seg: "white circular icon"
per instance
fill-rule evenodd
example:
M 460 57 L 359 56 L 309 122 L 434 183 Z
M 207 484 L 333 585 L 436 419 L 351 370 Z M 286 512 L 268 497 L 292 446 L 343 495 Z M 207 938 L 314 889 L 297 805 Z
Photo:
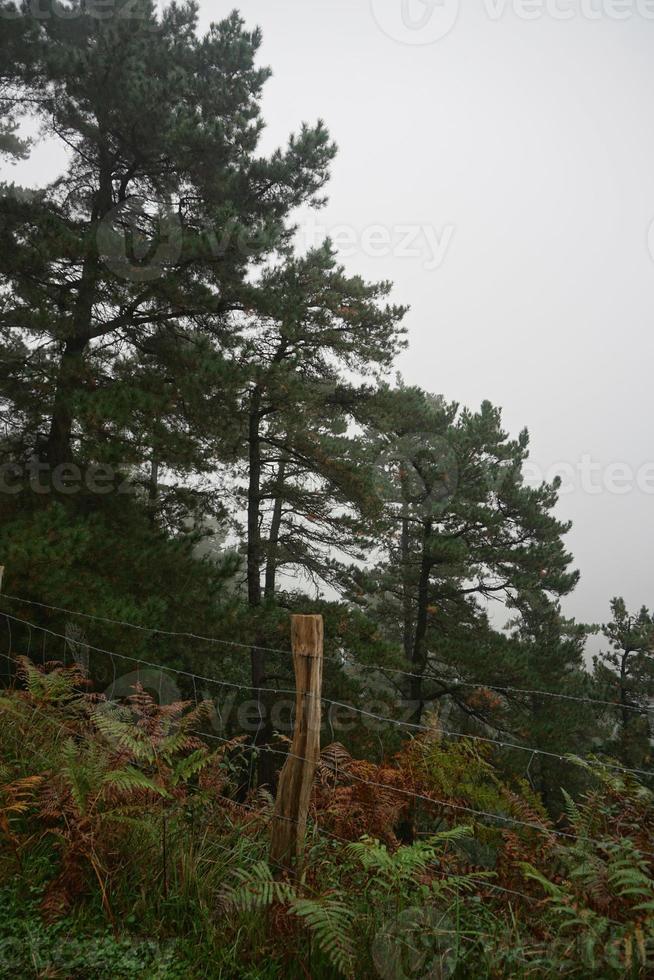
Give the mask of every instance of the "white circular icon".
M 163 276 L 167 268 L 176 263 L 181 256 L 183 232 L 179 214 L 166 207 L 152 207 L 141 198 L 133 197 L 120 204 L 105 215 L 97 229 L 97 244 L 100 257 L 111 271 L 121 278 L 135 282 L 148 282 Z
M 393 40 L 409 45 L 425 45 L 433 43 L 446 36 L 453 29 L 459 14 L 459 0 L 371 0 L 371 8 L 374 19 L 382 31 Z

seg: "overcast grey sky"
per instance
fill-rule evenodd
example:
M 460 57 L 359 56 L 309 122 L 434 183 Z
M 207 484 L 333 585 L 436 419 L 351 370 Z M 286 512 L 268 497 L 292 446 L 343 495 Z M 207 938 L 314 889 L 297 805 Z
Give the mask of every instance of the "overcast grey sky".
M 605 0 L 485 0 L 426 5 L 420 0 L 244 0 L 239 8 L 247 22 L 263 28 L 262 58 L 275 72 L 265 91 L 266 147 L 279 142 L 302 121 L 323 116 L 339 146 L 327 208 L 309 223 L 308 240 L 323 227 L 341 236 L 347 267 L 368 277 L 394 280 L 396 301 L 412 304 L 408 320 L 410 347 L 400 364 L 406 379 L 474 407 L 485 397 L 501 406 L 510 432 L 529 427 L 534 461 L 544 476 L 557 464 L 569 465 L 559 514 L 575 522 L 568 540 L 583 578 L 565 610 L 586 621 L 606 619 L 609 597 L 622 592 L 630 605 L 653 604 L 654 507 L 653 368 L 654 261 L 647 242 L 654 209 L 654 4 Z M 202 13 L 215 18 L 218 6 L 205 0 Z
M 630 605 L 653 604 L 651 567 L 654 550 L 654 449 L 651 423 L 654 283 L 654 230 L 648 238 L 654 207 L 654 0 L 430 0 L 243 0 L 238 6 L 248 25 L 263 28 L 262 60 L 275 71 L 265 94 L 266 150 L 281 142 L 305 120 L 324 118 L 339 146 L 326 210 L 302 222 L 305 243 L 333 233 L 349 270 L 395 283 L 394 300 L 412 305 L 408 320 L 410 347 L 399 365 L 407 380 L 476 408 L 485 397 L 503 407 L 505 425 L 514 434 L 527 425 L 537 471 L 550 477 L 560 466 L 568 466 L 559 515 L 575 522 L 568 540 L 583 578 L 564 608 L 582 621 L 606 619 L 609 597 L 622 592 Z M 57 157 L 43 147 L 12 176 L 26 184 L 52 173 Z M 231 5 L 201 0 L 203 24 L 227 14 Z

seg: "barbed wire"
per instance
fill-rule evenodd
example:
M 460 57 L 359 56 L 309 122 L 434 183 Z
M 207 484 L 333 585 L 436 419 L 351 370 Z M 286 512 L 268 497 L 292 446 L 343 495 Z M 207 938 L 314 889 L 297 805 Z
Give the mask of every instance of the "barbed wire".
M 268 821 L 281 820 L 299 826 L 299 821 L 294 818 L 271 811 L 266 812 L 249 803 L 232 799 L 221 794 L 219 799 L 230 807 L 235 807 L 251 812 L 254 816 Z M 516 896 L 533 903 L 538 902 L 538 898 L 519 891 L 506 888 L 484 879 L 477 879 L 465 874 L 466 882 Z M 333 840 L 348 847 L 353 841 L 319 826 L 315 819 L 308 818 L 306 823 L 307 831 L 316 833 L 318 836 Z M 42 715 L 59 734 L 71 735 L 71 731 L 67 725 L 58 723 L 37 705 L 30 705 L 30 710 Z M 32 738 L 23 735 L 20 740 L 21 746 L 26 744 L 44 761 L 50 763 L 48 755 L 36 743 Z M 264 860 L 286 874 L 293 873 L 287 866 L 271 858 L 267 853 Z M 213 840 L 211 844 L 226 852 L 235 853 L 234 849 Z M 434 868 L 432 872 L 445 879 L 450 879 L 450 875 L 441 869 Z M 318 895 L 317 889 L 310 886 L 311 891 Z M 202 733 L 202 737 L 208 737 L 206 733 Z M 226 744 L 232 740 L 225 739 Z M 426 836 L 437 836 L 432 833 Z
M 470 814 L 474 816 L 496 821 L 513 826 L 534 830 L 543 834 L 592 844 L 601 848 L 606 846 L 606 841 L 583 835 L 573 834 L 535 823 L 443 800 L 387 783 L 367 779 L 348 770 L 343 770 L 347 778 L 371 787 L 395 793 L 430 804 Z M 292 758 L 315 766 L 317 760 L 296 754 L 289 750 L 283 750 L 265 746 L 264 751 L 285 758 Z M 190 734 L 224 744 L 231 744 L 233 739 L 199 730 L 189 729 Z M 275 814 L 272 818 L 278 818 L 293 821 L 293 818 Z M 643 855 L 654 858 L 654 852 L 642 850 Z M 42 709 L 35 705 L 34 710 L 45 715 Z M 66 725 L 57 726 L 60 731 L 66 731 Z M 342 837 L 341 842 L 347 842 Z
M 254 649 L 274 653 L 282 653 L 288 656 L 291 650 L 258 645 L 253 643 L 235 641 L 184 631 L 172 631 L 157 627 L 148 627 L 123 620 L 119 620 L 48 604 L 11 595 L 4 593 L 0 593 L 0 599 L 10 600 L 69 615 L 132 629 L 147 633 L 152 633 L 172 637 L 192 639 L 208 643 L 251 650 Z
M 79 645 L 112 658 L 116 658 L 158 671 L 167 671 L 180 676 L 207 683 L 255 693 L 285 694 L 295 698 L 297 691 L 293 689 L 259 687 L 222 680 L 216 678 L 198 674 L 98 647 L 84 641 L 79 641 L 52 630 L 26 621 L 7 613 L 0 613 L 7 619 L 44 632 L 70 643 Z M 457 732 L 440 727 L 439 733 L 449 737 L 496 745 L 496 746 L 554 759 L 560 762 L 576 765 L 581 764 L 569 756 L 488 736 Z M 348 703 L 305 692 L 307 698 L 316 698 L 324 704 L 341 708 L 386 724 L 412 731 L 427 733 L 434 733 L 433 727 L 401 720 L 378 714 Z M 647 770 L 627 767 L 606 761 L 602 764 L 617 772 L 651 778 L 653 773 Z
M 528 901 L 536 903 L 540 901 L 535 897 L 523 892 L 497 885 L 485 879 L 478 879 L 466 874 L 466 881 L 481 887 L 488 887 L 498 891 L 516 896 Z M 352 845 L 353 841 L 319 826 L 315 820 L 307 820 L 307 830 L 312 830 L 320 836 L 326 837 L 346 846 Z M 247 809 L 256 815 L 266 817 L 271 821 L 275 819 L 284 819 L 297 825 L 300 822 L 293 818 L 274 813 L 264 814 L 254 806 L 242 802 L 229 799 L 228 803 Z M 441 869 L 433 868 L 431 872 L 447 880 L 451 875 Z M 426 833 L 426 837 L 436 837 L 439 835 Z
M 366 779 L 346 769 L 345 774 L 348 778 L 365 785 L 395 793 L 425 802 L 433 805 L 468 813 L 478 817 L 494 820 L 523 828 L 531 829 L 544 834 L 593 844 L 601 848 L 605 846 L 607 842 L 594 838 L 545 827 L 543 825 L 506 816 L 442 800 L 386 783 Z M 296 754 L 292 752 L 273 748 L 266 746 L 264 751 L 305 762 L 316 766 L 316 760 Z M 221 736 L 191 729 L 191 733 L 201 737 L 224 742 L 231 741 Z M 654 852 L 642 851 L 645 855 L 654 858 Z
M 455 693 L 457 688 L 465 688 L 474 689 L 485 688 L 503 693 L 531 696 L 549 697 L 576 703 L 583 703 L 616 709 L 634 711 L 640 714 L 649 711 L 654 711 L 654 707 L 623 704 L 622 702 L 545 690 L 503 685 L 488 681 L 463 681 L 456 678 L 450 680 L 437 678 L 381 664 L 366 664 L 348 657 L 323 655 L 323 660 L 336 663 L 343 668 L 357 668 L 363 670 L 373 670 L 385 674 L 391 674 L 411 679 L 432 680 L 446 687 L 448 683 L 455 686 L 446 693 Z M 292 656 L 292 650 L 239 641 L 235 641 L 184 631 L 172 631 L 157 627 L 147 627 L 127 621 L 114 619 L 11 595 L 2 592 L 0 598 L 91 620 L 133 629 L 143 632 L 173 637 L 192 639 L 206 643 Z
M 86 648 L 86 649 L 157 670 L 165 670 L 175 674 L 197 680 L 242 690 L 295 695 L 295 690 L 289 689 L 258 687 L 218 679 L 146 660 L 142 658 L 137 658 L 91 644 L 86 639 L 82 640 L 63 634 L 46 627 L 26 621 L 5 612 L 1 612 L 0 616 L 29 627 L 66 641 L 70 644 Z
M 366 779 L 348 770 L 343 770 L 346 777 L 362 784 L 396 793 L 431 804 L 468 813 L 477 816 L 537 831 L 544 834 L 591 843 L 599 847 L 605 846 L 606 842 L 595 838 L 569 833 L 535 823 L 514 818 L 442 800 L 386 783 Z M 315 766 L 317 760 L 302 756 L 287 750 L 275 749 L 266 745 L 264 751 L 287 758 L 292 758 Z M 188 729 L 189 733 L 204 738 L 224 744 L 233 744 L 233 739 L 195 729 Z M 65 725 L 59 725 L 37 706 L 33 704 L 34 711 L 45 716 L 61 731 L 70 732 Z M 299 823 L 292 818 L 274 813 L 271 818 Z M 344 843 L 352 843 L 327 831 L 322 832 Z M 654 852 L 642 851 L 645 855 L 654 857 Z M 238 801 L 228 801 L 237 805 L 243 805 Z

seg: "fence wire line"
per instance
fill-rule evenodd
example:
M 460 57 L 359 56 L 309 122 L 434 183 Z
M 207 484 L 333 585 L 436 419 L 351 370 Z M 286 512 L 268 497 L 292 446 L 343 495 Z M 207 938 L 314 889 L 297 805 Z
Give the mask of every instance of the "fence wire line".
M 389 784 L 366 779 L 344 769 L 345 776 L 362 784 L 393 792 L 429 803 L 435 806 L 440 806 L 486 818 L 537 831 L 544 834 L 591 843 L 599 847 L 605 846 L 606 842 L 589 837 L 569 833 L 526 821 L 464 806 L 437 799 Z M 307 758 L 288 751 L 266 747 L 265 751 L 286 758 L 291 758 L 316 766 L 316 760 Z M 217 741 L 223 744 L 230 744 L 232 739 L 194 729 L 189 729 L 190 733 L 199 737 Z M 33 711 L 42 715 L 60 732 L 72 733 L 64 724 L 59 725 L 37 706 L 32 705 Z M 316 830 L 345 843 L 352 843 L 326 830 L 321 831 L 316 825 Z M 297 823 L 293 818 L 273 813 L 271 818 Z M 238 801 L 228 800 L 229 804 L 242 805 Z M 643 851 L 641 853 L 654 857 L 654 853 Z
M 365 785 L 399 794 L 428 803 L 496 821 L 533 830 L 543 834 L 592 844 L 601 848 L 606 846 L 607 841 L 602 841 L 588 836 L 572 834 L 526 821 L 445 801 L 389 784 L 366 779 L 351 772 L 343 771 L 348 778 Z M 298 755 L 290 751 L 277 749 L 266 746 L 264 751 L 287 758 L 292 758 L 315 766 L 317 760 Z M 232 743 L 232 739 L 189 728 L 190 733 L 200 737 L 226 744 Z M 34 712 L 44 715 L 59 731 L 67 731 L 66 725 L 59 725 L 37 706 L 32 705 Z M 654 858 L 654 852 L 642 850 L 642 854 Z M 279 815 L 279 819 L 295 822 L 292 818 Z M 273 814 L 273 819 L 278 819 L 278 814 Z M 345 840 L 332 834 L 337 839 Z
M 488 887 L 501 892 L 516 896 L 533 903 L 537 903 L 542 900 L 522 892 L 497 885 L 485 879 L 474 878 L 468 875 L 464 875 L 467 882 L 483 887 Z M 247 810 L 260 817 L 267 817 L 271 822 L 276 819 L 280 819 L 299 824 L 299 820 L 274 813 L 264 814 L 253 805 L 223 797 L 229 803 Z M 307 819 L 307 829 L 312 830 L 320 836 L 326 837 L 348 846 L 355 842 L 320 827 L 315 819 Z M 434 867 L 433 872 L 443 878 L 447 878 L 449 873 Z M 433 834 L 426 834 L 430 837 L 437 836 Z
M 3 611 L 0 615 L 17 623 L 40 630 L 44 633 L 64 640 L 71 644 L 99 653 L 131 662 L 157 670 L 165 670 L 181 676 L 242 690 L 280 694 L 288 694 L 295 695 L 295 690 L 260 687 L 255 687 L 227 681 L 222 681 L 216 678 L 196 674 L 192 672 L 133 657 L 93 645 L 86 640 L 82 640 L 56 632 L 47 627 L 40 626 L 21 619 Z
M 0 592 L 0 598 L 87 619 L 165 636 L 193 639 L 208 643 L 250 650 L 256 650 L 288 656 L 293 655 L 290 650 L 242 642 L 226 640 L 183 631 L 172 631 L 156 627 L 146 627 L 126 621 L 113 619 L 23 598 Z M 504 693 L 548 697 L 580 703 L 584 703 L 617 709 L 635 711 L 641 714 L 654 709 L 650 707 L 623 704 L 617 701 L 573 695 L 539 689 L 529 689 L 512 686 L 504 686 L 489 682 L 461 681 L 457 679 L 450 682 L 456 688 L 476 688 L 484 687 Z M 420 674 L 379 664 L 366 664 L 344 657 L 324 655 L 323 660 L 339 664 L 343 668 L 354 667 L 364 670 L 373 670 L 386 674 L 433 681 L 445 686 L 449 682 Z
M 429 803 L 434 806 L 439 806 L 464 812 L 477 816 L 537 831 L 540 833 L 593 844 L 601 848 L 606 846 L 607 842 L 595 838 L 569 833 L 518 819 L 445 801 L 389 784 L 366 779 L 349 771 L 345 770 L 344 775 L 362 784 L 402 795 Z M 308 763 L 315 766 L 316 760 L 301 756 L 291 752 L 267 747 L 261 750 Z M 192 734 L 225 743 L 231 740 L 217 735 L 190 729 Z M 645 855 L 654 858 L 654 852 L 640 851 Z
M 166 636 L 193 639 L 208 643 L 248 649 L 253 649 L 275 653 L 282 653 L 288 656 L 291 652 L 287 649 L 275 648 L 248 643 L 227 640 L 184 631 L 172 631 L 156 627 L 148 627 L 126 621 L 109 618 L 83 612 L 3 593 L 0 593 L 0 598 L 74 616 L 105 623 L 129 628 L 148 633 L 154 633 Z
M 127 661 L 159 671 L 168 671 L 178 675 L 216 685 L 257 693 L 286 694 L 295 698 L 297 690 L 259 687 L 221 680 L 203 675 L 197 675 L 190 672 L 97 647 L 84 641 L 79 641 L 44 627 L 32 624 L 6 613 L 0 613 L 7 619 L 43 631 L 48 634 L 105 655 Z M 466 739 L 524 752 L 554 759 L 567 764 L 580 765 L 576 760 L 565 755 L 490 737 L 452 731 L 441 727 L 438 733 L 453 738 Z M 421 724 L 403 721 L 374 713 L 353 705 L 319 696 L 321 703 L 347 710 L 399 728 L 433 734 L 434 729 Z M 601 763 L 607 767 L 618 772 L 651 778 L 653 772 L 641 769 L 625 767 L 608 761 Z M 310 692 L 305 692 L 305 697 L 317 697 Z M 10 660 L 14 659 L 5 655 Z
M 266 819 L 270 822 L 277 819 L 299 825 L 299 821 L 294 818 L 272 812 L 267 813 L 250 804 L 225 797 L 221 794 L 219 799 L 230 806 L 234 806 L 252 812 L 256 818 Z M 525 893 L 494 884 L 486 879 L 479 879 L 466 875 L 467 881 L 480 887 L 485 887 L 516 896 L 533 903 L 538 903 L 540 900 Z M 316 819 L 307 818 L 307 829 L 321 836 L 348 846 L 353 842 L 324 828 L 320 827 Z M 40 714 L 59 732 L 71 737 L 71 732 L 64 724 L 58 724 L 36 705 L 31 705 L 32 710 Z M 49 762 L 47 755 L 32 739 L 22 737 L 20 745 L 29 744 L 44 761 Z M 274 860 L 268 854 L 262 859 L 285 873 L 290 872 L 287 867 Z M 213 840 L 212 845 L 226 852 L 235 853 L 234 849 Z M 448 877 L 446 872 L 440 869 L 433 869 L 434 873 L 444 878 Z M 318 894 L 317 890 L 310 887 L 314 894 Z

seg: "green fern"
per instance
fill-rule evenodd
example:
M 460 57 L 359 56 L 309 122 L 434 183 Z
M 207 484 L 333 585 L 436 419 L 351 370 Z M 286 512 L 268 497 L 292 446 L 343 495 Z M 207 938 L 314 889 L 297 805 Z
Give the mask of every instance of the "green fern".
M 289 904 L 296 896 L 293 886 L 286 882 L 281 882 L 274 879 L 270 868 L 266 861 L 258 861 L 249 869 L 238 868 L 233 871 L 234 885 L 224 887 L 221 897 L 221 904 L 225 907 L 233 907 L 242 911 L 249 912 L 268 908 L 275 902 L 282 904 Z
M 365 837 L 360 841 L 348 845 L 347 852 L 361 863 L 366 870 L 376 872 L 380 877 L 396 883 L 410 881 L 418 875 L 425 872 L 430 864 L 437 858 L 439 844 L 461 839 L 470 835 L 473 830 L 468 826 L 459 826 L 434 835 L 423 842 L 417 842 L 410 846 L 400 847 L 396 852 L 392 853 L 376 839 Z
M 550 898 L 560 901 L 564 901 L 566 897 L 566 893 L 564 889 L 552 882 L 537 869 L 527 862 L 520 862 L 519 866 L 526 878 L 536 881 L 540 885 Z
M 105 703 L 93 710 L 92 717 L 95 724 L 100 733 L 108 740 L 116 744 L 121 748 L 128 751 L 136 760 L 150 763 L 156 761 L 156 750 L 151 738 L 145 733 L 136 728 L 131 720 L 128 712 L 123 708 Z
M 173 767 L 171 778 L 172 784 L 176 786 L 181 782 L 185 782 L 203 770 L 208 765 L 215 760 L 217 754 L 212 754 L 203 748 L 199 748 L 187 756 L 177 761 Z
M 577 835 L 581 838 L 589 835 L 589 817 L 583 814 L 570 795 L 563 787 L 561 791 L 565 801 L 565 807 L 568 818 Z
M 132 767 L 122 769 L 109 771 L 103 775 L 102 780 L 103 785 L 112 787 L 123 791 L 127 791 L 135 789 L 142 789 L 147 790 L 165 798 L 169 798 L 170 794 L 161 786 L 156 783 L 147 775 Z
M 346 977 L 354 977 L 355 947 L 352 931 L 353 912 L 345 903 L 339 893 L 316 900 L 305 898 L 295 898 L 291 903 L 292 910 L 310 930 L 319 948 L 337 970 Z
M 348 978 L 354 976 L 354 942 L 351 932 L 353 913 L 343 901 L 339 893 L 316 899 L 299 897 L 293 884 L 275 879 L 267 862 L 258 860 L 250 869 L 236 868 L 232 873 L 233 884 L 224 887 L 220 899 L 221 906 L 225 909 L 233 908 L 248 913 L 265 910 L 276 904 L 287 906 L 292 913 L 299 918 L 312 934 L 319 948 L 329 960 L 332 965 Z
M 609 855 L 607 870 L 607 878 L 613 890 L 621 897 L 635 897 L 643 901 L 654 901 L 654 883 L 652 879 L 648 864 L 631 841 L 626 840 L 608 847 Z
M 469 874 L 448 874 L 440 880 L 432 882 L 432 889 L 435 894 L 447 894 L 458 895 L 461 893 L 474 893 L 478 891 L 481 882 L 492 879 L 496 877 L 496 873 L 492 871 L 480 871 L 478 870 Z
M 95 750 L 95 746 L 91 743 L 82 748 L 69 738 L 63 744 L 61 751 L 63 763 L 61 771 L 79 814 L 84 814 L 87 809 L 87 803 L 96 790 L 103 777 L 105 770 L 105 761 Z

